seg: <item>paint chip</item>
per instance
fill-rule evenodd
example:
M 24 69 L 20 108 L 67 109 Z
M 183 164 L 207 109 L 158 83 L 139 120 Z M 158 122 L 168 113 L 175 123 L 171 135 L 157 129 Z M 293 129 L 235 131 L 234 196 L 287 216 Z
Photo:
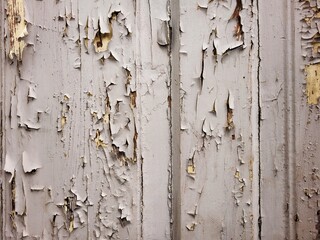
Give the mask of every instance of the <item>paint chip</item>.
M 196 226 L 196 224 L 197 223 L 193 222 L 187 225 L 186 226 L 186 227 L 188 231 L 194 231 Z
M 157 34 L 157 43 L 161 46 L 166 46 L 168 45 L 170 41 L 170 37 L 169 32 L 170 34 L 168 21 L 159 20 Z
M 31 157 L 25 150 L 22 155 L 22 164 L 24 172 L 25 173 L 31 173 L 42 167 L 39 160 L 35 157 Z

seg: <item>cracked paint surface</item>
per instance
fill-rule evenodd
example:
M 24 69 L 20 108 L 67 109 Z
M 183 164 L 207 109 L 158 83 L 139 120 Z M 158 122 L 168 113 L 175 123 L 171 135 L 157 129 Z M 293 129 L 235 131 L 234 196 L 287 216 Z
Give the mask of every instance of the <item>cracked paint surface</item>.
M 132 1 L 100 1 L 92 3 L 82 3 L 70 0 L 53 2 L 7 1 L 6 31 L 11 38 L 7 40 L 11 64 L 5 63 L 7 80 L 4 88 L 8 98 L 5 104 L 5 114 L 6 142 L 4 166 L 6 195 L 5 200 L 4 238 L 9 239 L 31 238 L 40 239 L 77 239 L 81 238 L 96 239 L 129 239 L 129 236 L 140 234 L 140 197 L 138 189 L 140 185 L 139 171 L 140 160 L 138 119 L 135 56 L 135 42 L 137 36 L 133 33 L 136 10 Z M 17 61 L 12 58 L 15 54 Z M 26 31 L 28 25 L 28 36 Z
M 159 1 L 103 0 L 85 2 L 74 0 L 40 1 L 8 0 L 2 4 L 6 13 L 1 13 L 4 20 L 2 30 L 4 57 L 2 62 L 3 86 L 3 158 L 0 185 L 3 202 L 3 238 L 8 239 L 131 239 L 201 239 L 239 239 L 286 238 L 311 239 L 319 237 L 319 145 L 317 130 L 320 112 L 317 106 L 319 98 L 319 3 L 315 0 L 298 1 L 290 14 L 289 2 L 269 1 L 258 3 L 248 0 L 222 0 Z M 302 27 L 293 33 L 295 42 L 286 27 L 291 26 Z M 283 9 L 283 15 L 268 9 Z M 290 51 L 297 51 L 302 60 L 293 55 Z M 284 51 L 284 57 L 273 58 Z
M 254 181 L 250 168 L 253 161 L 259 161 L 253 157 L 253 141 L 257 141 L 256 136 L 251 131 L 252 125 L 255 126 L 255 103 L 252 99 L 256 91 L 254 74 L 257 66 L 255 60 L 256 54 L 254 46 L 257 40 L 254 35 L 255 31 L 255 5 L 249 1 L 180 1 L 181 16 L 180 23 L 180 63 L 181 83 L 180 87 L 181 99 L 181 201 L 181 226 L 180 239 L 255 239 L 257 232 L 254 217 L 257 213 L 251 204 L 257 195 L 252 194 L 255 188 Z
M 130 239 L 134 236 L 140 239 L 170 239 L 172 233 L 171 224 L 170 168 L 170 112 L 168 108 L 170 96 L 170 16 L 169 1 L 100 0 L 93 2 L 84 2 L 72 0 L 56 1 L 9 1 L 5 3 L 4 46 L 9 59 L 3 63 L 6 79 L 3 87 L 6 98 L 4 102 L 4 146 L 3 176 L 4 202 L 3 235 L 5 239 Z
M 299 1 L 299 7 L 301 18 L 301 37 L 302 55 L 305 61 L 306 88 L 306 92 L 308 103 L 313 105 L 317 104 L 320 96 L 319 83 L 317 71 L 319 64 L 319 45 L 320 47 L 319 38 L 320 34 L 319 32 L 320 14 L 319 16 L 320 9 L 320 5 L 318 1 L 313 0 L 309 1 Z

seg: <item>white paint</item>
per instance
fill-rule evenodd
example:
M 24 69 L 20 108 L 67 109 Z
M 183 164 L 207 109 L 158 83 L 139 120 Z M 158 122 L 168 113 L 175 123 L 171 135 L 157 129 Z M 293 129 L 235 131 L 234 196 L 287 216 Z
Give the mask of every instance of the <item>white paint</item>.
M 15 10 L 11 1 L 1 3 L 1 62 L 3 135 L 1 139 L 2 153 L 0 180 L 0 209 L 4 217 L 0 219 L 1 237 L 5 239 L 49 239 L 205 239 L 314 239 L 319 236 L 319 167 L 318 132 L 319 110 L 316 103 L 318 93 L 309 93 L 318 83 L 314 70 L 317 66 L 308 67 L 314 72 L 307 78 L 313 87 L 305 87 L 308 71 L 301 70 L 319 62 L 318 39 L 312 37 L 319 33 L 318 20 L 312 17 L 320 6 L 315 0 L 299 2 L 230 0 L 221 1 L 203 0 L 174 1 L 164 0 L 155 1 L 105 0 L 90 2 L 68 0 L 64 1 L 20 1 Z M 8 16 L 3 10 L 10 7 Z M 21 22 L 16 14 L 26 20 Z M 311 101 L 306 95 L 314 95 Z

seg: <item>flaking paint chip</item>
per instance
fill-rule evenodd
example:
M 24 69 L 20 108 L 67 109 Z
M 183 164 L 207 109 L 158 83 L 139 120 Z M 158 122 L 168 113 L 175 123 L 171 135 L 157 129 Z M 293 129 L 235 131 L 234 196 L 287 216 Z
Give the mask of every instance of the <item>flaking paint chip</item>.
M 25 173 L 30 173 L 37 170 L 38 169 L 42 167 L 38 159 L 35 157 L 30 156 L 30 154 L 25 151 L 24 151 L 22 155 L 22 164 L 24 172 Z
M 165 21 L 159 20 L 157 34 L 157 43 L 161 46 L 165 46 L 169 44 L 170 40 L 170 33 L 168 21 Z
M 188 230 L 189 231 L 194 231 L 196 226 L 196 223 L 194 222 L 191 223 L 186 225 L 186 227 Z

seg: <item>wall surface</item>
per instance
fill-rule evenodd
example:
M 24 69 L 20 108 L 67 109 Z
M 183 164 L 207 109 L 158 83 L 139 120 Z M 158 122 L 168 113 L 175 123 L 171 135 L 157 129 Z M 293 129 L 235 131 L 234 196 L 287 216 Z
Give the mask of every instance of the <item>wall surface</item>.
M 320 239 L 320 189 L 319 136 L 320 58 L 319 44 L 320 2 L 315 0 L 278 1 L 228 0 L 110 0 L 83 1 L 76 0 L 1 0 L 0 12 L 1 60 L 1 124 L 0 219 L 1 239 L 143 239 L 148 240 L 183 239 L 187 240 L 238 239 Z

